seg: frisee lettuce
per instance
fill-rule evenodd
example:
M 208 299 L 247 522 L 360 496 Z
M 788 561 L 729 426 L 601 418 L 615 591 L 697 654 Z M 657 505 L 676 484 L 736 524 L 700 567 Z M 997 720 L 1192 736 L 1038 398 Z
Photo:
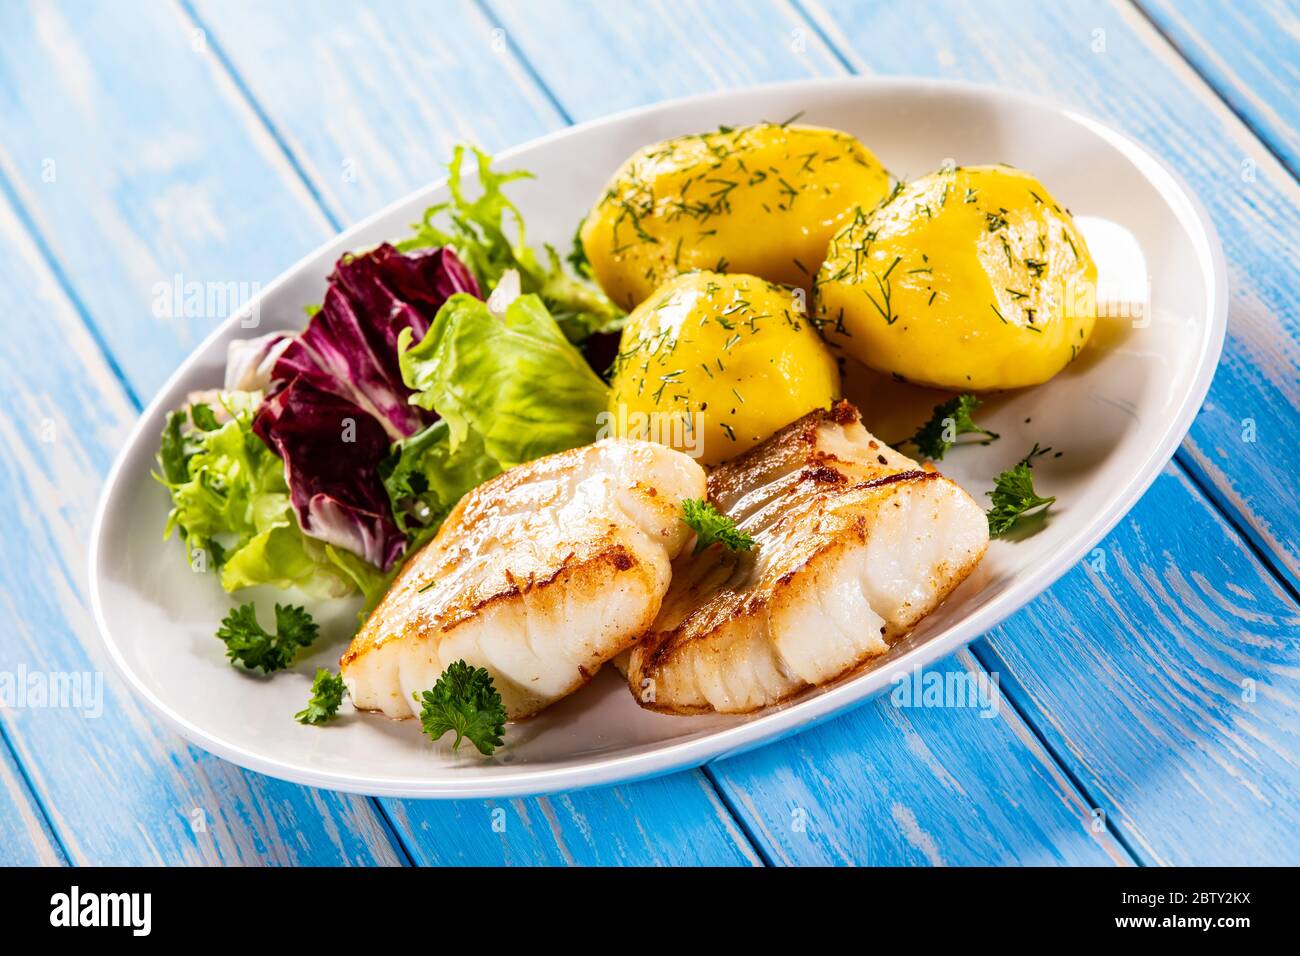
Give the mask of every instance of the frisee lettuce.
M 522 292 L 539 295 L 551 315 L 571 342 L 582 342 L 593 333 L 613 331 L 621 327 L 626 315 L 595 286 L 586 280 L 589 276 L 578 265 L 579 279 L 567 274 L 557 250 L 547 244 L 544 260 L 527 244 L 524 222 L 519 210 L 501 188 L 511 182 L 533 178 L 533 174 L 522 169 L 499 173 L 491 168 L 491 156 L 475 147 L 456 146 L 448 169 L 451 200 L 429 207 L 411 238 L 397 244 L 399 251 L 449 245 L 474 274 L 485 294 L 490 293 L 508 270 L 518 270 Z M 473 154 L 481 194 L 470 200 L 463 180 L 465 159 Z

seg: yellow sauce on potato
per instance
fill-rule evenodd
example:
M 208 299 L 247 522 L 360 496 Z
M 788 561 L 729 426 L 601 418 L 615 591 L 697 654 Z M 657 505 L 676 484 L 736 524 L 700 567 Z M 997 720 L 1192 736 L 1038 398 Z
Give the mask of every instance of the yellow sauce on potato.
M 764 124 L 672 139 L 642 148 L 622 165 L 580 228 L 580 240 L 599 284 L 615 303 L 630 311 L 666 279 L 698 268 L 755 275 L 768 280 L 809 289 L 831 238 L 850 218 L 857 207 L 871 208 L 889 193 L 889 176 L 870 151 L 848 133 L 812 127 Z
M 629 314 L 612 374 L 607 434 L 660 441 L 712 465 L 757 445 L 787 423 L 816 408 L 827 407 L 839 394 L 839 372 L 835 361 L 802 310 L 802 294 L 754 276 L 701 271 L 682 275 L 666 282 Z
M 919 384 L 970 391 L 1015 388 L 1043 383 L 1064 368 L 1088 342 L 1096 320 L 1096 267 L 1071 216 L 1030 174 L 1005 166 L 949 167 L 899 187 L 895 195 L 871 212 L 865 205 L 831 242 L 814 290 L 814 311 L 826 338 L 870 367 Z

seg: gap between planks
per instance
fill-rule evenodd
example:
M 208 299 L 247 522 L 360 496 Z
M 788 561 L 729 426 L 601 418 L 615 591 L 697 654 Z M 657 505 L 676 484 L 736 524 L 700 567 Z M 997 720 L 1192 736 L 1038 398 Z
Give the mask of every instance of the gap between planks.
M 1296 181 L 1300 184 L 1300 171 L 1296 170 L 1286 156 L 1275 146 L 1265 130 L 1232 102 L 1226 94 L 1198 64 L 1197 59 L 1191 55 L 1184 44 L 1179 43 L 1148 8 L 1148 0 L 1125 0 L 1147 24 L 1151 30 L 1161 38 L 1171 51 L 1198 77 L 1208 93 L 1219 100 L 1223 107 L 1234 115 L 1241 124 L 1249 130 L 1266 150 L 1272 155 L 1279 165 L 1288 171 Z M 1206 43 L 1205 48 L 1207 58 L 1215 58 L 1214 50 Z M 1232 72 L 1228 64 L 1222 63 L 1226 74 Z M 1189 33 L 1197 33 L 1189 24 Z M 1171 14 L 1176 14 L 1176 10 L 1170 10 Z
M 28 769 L 18 755 L 3 721 L 0 721 L 0 739 L 9 759 L 0 753 L 0 785 L 9 790 L 17 806 L 18 813 L 30 835 L 32 844 L 43 865 L 68 867 L 72 858 L 37 791 Z M 17 779 L 8 780 L 10 766 Z

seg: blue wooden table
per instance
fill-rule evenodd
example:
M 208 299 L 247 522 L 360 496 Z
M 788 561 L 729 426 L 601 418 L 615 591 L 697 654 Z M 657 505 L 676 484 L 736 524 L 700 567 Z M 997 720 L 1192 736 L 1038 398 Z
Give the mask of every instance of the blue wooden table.
M 0 6 L 0 593 L 0 674 L 103 674 L 103 714 L 7 702 L 0 721 L 0 863 L 153 863 L 1064 864 L 1300 863 L 1300 575 L 1295 438 L 1300 419 L 1300 8 L 1293 2 L 1234 4 L 1212 0 L 897 3 L 814 0 L 583 3 L 555 0 L 59 2 L 11 0 Z M 1175 167 L 1211 211 L 1230 261 L 1231 317 L 1225 353 L 1207 403 L 1173 462 L 1095 554 L 1020 613 L 941 667 L 998 675 L 1001 703 L 993 720 L 972 709 L 899 709 L 883 699 L 808 733 L 702 769 L 625 786 L 536 799 L 442 803 L 348 797 L 280 782 L 207 756 L 160 727 L 114 676 L 87 609 L 85 570 L 89 521 L 104 475 L 141 405 L 221 316 L 158 318 L 150 305 L 160 281 L 266 282 L 337 230 L 436 177 L 454 142 L 470 139 L 493 151 L 619 109 L 696 92 L 784 79 L 849 73 L 912 74 L 966 79 L 1043 93 L 1127 131 Z

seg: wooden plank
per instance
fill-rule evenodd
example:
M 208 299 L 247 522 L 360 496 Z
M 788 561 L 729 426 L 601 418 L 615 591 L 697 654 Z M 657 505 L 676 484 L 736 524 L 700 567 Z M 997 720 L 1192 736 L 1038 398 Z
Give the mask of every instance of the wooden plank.
M 1162 77 L 1170 68 L 1147 45 L 1159 38 L 1135 36 L 1135 27 L 1108 8 L 1078 5 L 1061 13 L 1034 5 L 1004 4 L 991 8 L 952 4 L 930 11 L 919 25 L 913 10 L 880 5 L 838 5 L 832 14 L 815 9 L 818 30 L 830 38 L 843 60 L 861 69 L 951 75 L 1047 90 L 1065 99 L 1106 105 L 1111 122 L 1133 126 L 1123 109 L 1136 75 L 1153 102 L 1138 105 L 1137 118 L 1170 113 L 1178 120 L 1173 141 L 1183 149 L 1184 164 L 1200 176 L 1199 190 L 1220 216 L 1247 217 L 1251 209 L 1238 206 L 1239 189 L 1215 181 L 1192 156 L 1194 116 L 1212 129 L 1230 130 L 1235 120 L 1187 96 L 1180 77 Z M 653 43 L 643 61 L 637 47 L 641 36 L 655 37 L 654 23 L 671 15 L 666 8 L 649 6 L 606 14 L 621 21 L 598 30 L 602 43 L 585 43 L 573 23 L 577 15 L 569 7 L 570 41 L 565 53 L 599 75 L 618 75 L 620 82 L 590 88 L 570 79 L 560 60 L 546 57 L 547 33 L 565 31 L 566 17 L 554 3 L 541 14 L 533 4 L 498 5 L 512 33 L 570 115 L 581 119 L 615 105 L 635 105 L 626 90 L 651 89 L 645 100 L 655 99 L 660 76 L 671 75 L 674 83 L 702 91 L 717 86 L 712 50 L 687 44 Z M 1173 834 L 1149 820 L 1161 802 L 1140 774 L 1114 778 L 1105 773 L 1083 774 L 1083 766 L 1104 766 L 1107 735 L 1141 722 L 1141 698 L 1120 693 L 1111 686 L 1120 678 L 1086 658 L 1076 658 L 1064 672 L 1047 670 L 1053 661 L 1038 659 L 1044 631 L 1021 614 L 997 632 L 1013 636 L 1023 653 L 1015 674 L 986 646 L 977 645 L 976 655 L 1007 676 L 1012 686 L 1040 666 L 1054 679 L 1050 687 L 1079 688 L 1079 694 L 1123 701 L 1103 724 L 1088 711 L 1045 693 L 1024 703 L 1032 726 L 1090 727 L 1087 750 L 1063 752 L 1088 780 L 1101 781 L 1110 815 L 1150 860 L 1177 856 L 1180 851 Z M 865 827 L 890 823 L 854 805 L 870 805 L 869 797 L 850 788 L 837 795 L 831 784 L 806 784 L 796 755 L 798 746 L 816 746 L 816 766 L 825 766 L 835 753 L 851 765 L 861 747 L 861 731 L 856 716 L 811 734 L 717 767 L 723 787 L 764 795 L 740 806 L 763 849 L 779 858 L 798 849 L 772 824 L 788 817 L 789 794 L 804 786 L 842 812 L 830 814 L 832 825 L 861 838 L 855 814 L 867 813 Z M 1187 574 L 1213 580 L 1223 572 L 1196 543 L 1179 536 L 1169 517 L 1177 514 L 1186 527 L 1222 528 L 1219 516 L 1183 481 L 1161 480 L 1161 496 L 1144 505 L 1109 540 L 1133 540 L 1132 521 L 1140 520 L 1150 554 L 1178 561 Z M 1234 744 L 1204 725 L 1198 713 L 1172 708 L 1166 718 L 1184 740 L 1194 740 L 1202 756 L 1196 772 L 1209 774 L 1228 765 Z M 1234 335 L 1257 340 L 1248 354 L 1265 357 L 1290 348 L 1291 338 L 1279 332 L 1275 340 L 1258 303 L 1238 295 L 1232 320 L 1246 329 Z M 1244 237 L 1224 234 L 1230 255 L 1266 275 L 1255 282 L 1249 297 L 1265 296 L 1285 316 L 1294 316 L 1294 294 L 1247 256 Z M 739 23 L 730 35 L 733 66 L 765 61 L 777 40 L 765 26 L 745 31 Z M 1224 831 L 1200 835 L 1196 849 L 1201 859 L 1234 858 L 1237 844 L 1255 826 L 1255 816 L 1246 815 Z M 1255 466 L 1268 466 L 1262 498 L 1279 489 L 1268 513 L 1286 529 L 1293 527 L 1294 494 L 1280 487 L 1283 478 L 1262 450 L 1249 449 Z M 1255 211 L 1251 226 L 1279 266 L 1294 267 L 1281 242 L 1289 225 Z M 1239 340 L 1224 364 L 1237 387 L 1257 376 L 1271 388 L 1287 384 L 1276 365 L 1261 358 L 1271 377 L 1254 372 L 1241 353 L 1245 346 Z M 1247 399 L 1228 394 L 1234 415 L 1247 406 L 1259 419 L 1267 411 L 1273 434 L 1295 415 L 1262 401 L 1256 388 Z M 1132 590 L 1115 595 L 1129 620 L 1153 626 L 1150 595 Z M 1162 792 L 1163 804 L 1208 809 L 1194 781 L 1182 780 Z M 1181 609 L 1181 594 L 1165 591 L 1157 595 L 1163 621 L 1197 619 L 1198 608 Z M 1234 570 L 1250 590 L 1268 592 L 1274 582 L 1248 559 Z M 1149 667 L 1123 677 L 1156 696 L 1161 693 L 1160 681 Z M 1106 71 L 1123 69 L 1127 76 L 1106 86 L 1086 57 L 1101 58 Z M 1091 53 L 1092 28 L 1100 20 L 1110 54 Z M 1274 166 L 1264 187 L 1280 198 L 1288 179 Z M 1245 786 L 1259 786 L 1264 767 L 1239 768 Z M 1212 661 L 1223 651 L 1209 643 L 1193 650 L 1199 658 Z M 834 858 L 834 853 L 822 845 L 807 851 L 813 859 Z M 1240 541 L 1225 533 L 1219 547 L 1241 549 Z M 944 810 L 932 813 L 937 832 L 944 832 Z M 1078 641 L 1088 634 L 1090 621 L 1077 622 Z M 1282 786 L 1297 790 L 1294 772 L 1286 774 Z M 1239 439 L 1230 449 L 1222 458 L 1241 456 Z M 979 745 L 979 728 L 963 753 Z M 1285 737 L 1294 725 L 1281 723 L 1278 732 Z M 1268 715 L 1282 723 L 1285 711 Z M 1201 617 L 1199 627 L 1209 629 L 1209 620 Z M 743 75 L 745 83 L 765 77 Z M 858 42 L 845 37 L 841 23 Z M 1278 283 L 1260 291 L 1259 283 Z M 753 772 L 732 779 L 742 769 Z
M 990 634 L 984 664 L 1007 675 L 1002 687 L 1021 710 L 1033 714 L 1039 731 L 1145 864 L 1296 865 L 1300 857 L 1300 611 L 1274 578 L 1264 573 L 1246 546 L 1182 474 L 1171 468 L 1102 547 L 1020 615 Z
M 309 9 L 244 0 L 186 0 L 198 27 L 205 30 L 274 125 L 277 134 L 306 171 L 313 188 L 339 222 L 351 222 L 372 213 L 418 187 L 442 178 L 454 144 L 470 140 L 491 151 L 531 139 L 564 124 L 563 118 L 510 51 L 507 41 L 472 1 L 432 5 L 415 0 L 395 0 L 374 6 L 346 0 L 313 3 Z
M 66 858 L 46 823 L 39 804 L 22 776 L 22 772 L 6 743 L 0 747 L 0 866 L 49 866 L 66 865 Z
M 1138 6 L 1216 91 L 1289 168 L 1293 174 L 1300 175 L 1300 103 L 1296 95 L 1300 87 L 1300 8 L 1291 0 L 1256 0 L 1248 5 L 1199 0 L 1136 0 Z
M 154 316 L 155 286 L 177 280 L 215 283 L 250 294 L 320 242 L 330 229 L 327 219 L 283 157 L 272 135 L 242 103 L 223 72 L 215 69 L 204 39 L 174 5 L 141 4 L 126 17 L 117 4 L 91 1 L 72 8 L 56 4 L 0 5 L 0 88 L 5 91 L 0 117 L 0 169 L 28 201 L 28 208 L 77 298 L 86 305 L 97 335 L 107 344 L 137 396 L 150 396 L 222 315 Z
M 7 625 L 0 646 L 0 671 L 49 688 L 74 680 L 81 699 L 28 697 L 2 712 L 4 730 L 71 862 L 82 864 L 225 863 L 394 863 L 400 861 L 374 808 L 366 801 L 280 783 L 192 750 L 145 716 L 113 673 L 85 601 L 86 546 L 93 509 L 104 475 L 136 412 L 9 202 L 0 201 L 0 312 L 9 317 L 0 358 L 0 436 L 0 602 Z M 54 862 L 54 852 L 33 833 L 31 851 Z M 3 826 L 29 826 L 34 811 L 26 811 Z M 10 793 L 13 770 L 6 765 L 0 775 Z
M 328 235 L 333 220 L 368 211 L 378 192 L 357 197 L 327 189 L 328 175 L 302 179 L 294 149 L 227 65 L 218 28 L 182 9 L 145 7 L 128 21 L 107 5 L 87 7 L 75 23 L 50 21 L 45 10 L 0 12 L 0 33 L 19 50 L 0 76 L 16 90 L 13 107 L 0 110 L 5 135 L 0 162 L 90 323 L 119 362 L 124 381 L 146 395 L 220 315 L 203 315 L 164 325 L 153 321 L 137 296 L 179 270 L 187 279 L 262 282 Z M 169 743 L 152 745 L 164 770 L 161 784 L 151 780 L 152 762 L 144 753 L 130 756 L 142 782 L 133 806 L 134 819 L 168 822 L 147 855 L 138 844 L 148 830 L 95 816 L 69 789 L 85 776 L 86 747 L 99 747 L 98 760 L 130 752 L 130 733 L 157 734 L 137 716 L 116 737 L 79 738 L 62 725 L 60 738 L 18 747 L 25 764 L 42 766 L 58 829 L 88 830 L 77 850 L 93 862 L 210 859 L 332 861 L 335 851 L 344 859 L 394 859 L 368 803 L 282 785 L 185 750 L 173 756 Z M 730 817 L 697 773 L 643 789 L 621 789 L 525 807 L 536 821 L 553 813 L 572 848 L 585 821 L 599 821 L 602 850 L 564 849 L 533 842 L 513 854 L 609 854 L 626 845 L 647 859 L 743 862 L 754 859 Z M 445 121 L 441 143 L 469 134 L 468 123 L 540 131 L 535 86 L 488 88 L 478 110 L 429 114 L 377 134 L 352 127 L 337 134 L 360 150 L 367 187 L 397 195 L 438 175 L 425 161 L 386 166 L 374 159 L 391 146 L 387 135 L 426 136 L 425 123 Z M 113 430 L 97 428 L 78 473 L 82 484 L 43 488 L 45 508 L 79 518 L 93 504 L 101 472 L 133 411 L 118 393 Z M 189 807 L 207 807 L 221 799 L 233 803 L 215 851 L 180 832 Z M 449 55 L 465 46 L 448 11 L 425 11 L 434 21 L 422 37 L 442 37 L 446 88 L 459 87 L 464 65 Z M 56 628 L 63 642 L 95 632 L 81 604 L 80 555 L 63 587 L 65 623 Z M 295 38 L 304 76 L 318 71 L 304 11 L 286 9 L 276 35 Z M 690 827 L 640 830 L 644 822 L 633 809 L 640 797 L 659 807 L 675 806 L 693 817 Z M 76 382 L 95 375 L 94 341 L 83 332 L 87 350 L 60 375 L 44 368 L 41 375 Z M 344 106 L 323 86 L 311 125 L 337 123 Z M 456 829 L 439 833 L 430 855 L 480 855 L 473 843 L 458 852 Z M 76 119 L 102 110 L 104 127 L 78 146 Z M 30 636 L 55 628 L 58 608 L 36 605 Z M 58 156 L 56 183 L 40 182 L 41 156 Z M 410 85 L 417 72 L 383 77 L 429 98 L 432 87 Z M 421 70 L 437 44 L 407 48 Z M 301 829 L 304 843 L 286 846 L 279 828 Z M 117 264 L 97 266 L 86 258 L 98 246 Z M 239 50 L 248 33 L 236 23 L 228 45 Z M 687 832 L 694 844 L 675 848 L 666 841 Z M 273 85 L 282 84 L 286 64 L 273 62 Z M 9 593 L 48 593 L 30 581 Z M 402 819 L 418 822 L 425 811 L 411 805 Z M 354 103 L 353 120 L 369 109 L 364 98 Z M 32 353 L 13 344 L 7 361 Z M 106 400 L 97 395 L 79 397 L 98 409 Z M 419 857 L 427 850 L 408 833 L 412 851 Z M 362 64 L 340 50 L 338 64 Z M 492 84 L 510 71 L 483 72 Z M 78 527 L 66 531 L 69 546 L 76 545 Z M 157 76 L 168 76 L 167 90 L 158 90 Z M 119 102 L 136 105 L 125 119 Z M 507 831 L 525 840 L 522 824 Z M 338 26 L 321 16 L 322 29 Z
M 407 839 L 414 862 L 425 865 L 548 865 L 716 866 L 761 865 L 761 861 L 705 776 L 698 770 L 612 788 L 512 801 L 386 801 L 395 828 Z
M 751 0 L 743 5 L 705 0 L 590 5 L 576 0 L 487 0 L 499 23 L 572 119 L 578 122 L 640 105 L 716 89 L 828 75 L 843 71 L 835 56 L 792 4 L 783 0 Z

